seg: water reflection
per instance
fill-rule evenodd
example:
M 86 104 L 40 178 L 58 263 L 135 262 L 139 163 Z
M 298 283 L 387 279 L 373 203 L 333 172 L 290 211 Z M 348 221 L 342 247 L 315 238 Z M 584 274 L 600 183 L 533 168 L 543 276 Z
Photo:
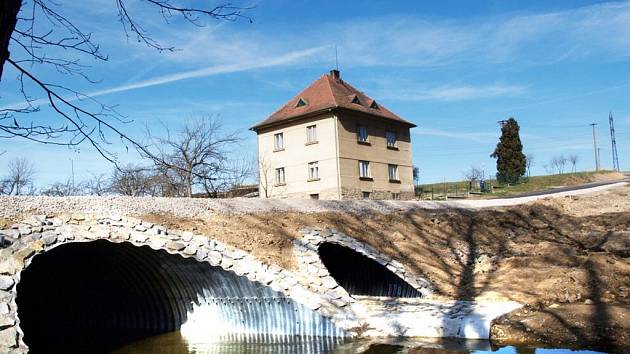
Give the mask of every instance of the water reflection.
M 305 338 L 285 336 L 259 336 L 252 338 L 226 337 L 218 341 L 189 341 L 179 332 L 171 332 L 132 343 L 111 353 L 118 354 L 215 354 L 257 353 L 262 354 L 318 354 L 322 353 L 345 354 L 365 353 L 370 354 L 383 354 L 406 353 L 412 354 L 465 353 L 534 354 L 575 354 L 620 353 L 625 351 L 611 350 L 600 351 L 572 349 L 549 349 L 530 347 L 522 347 L 506 346 L 502 347 L 492 346 L 489 341 L 477 340 L 441 339 L 385 339 L 352 341 L 347 339 L 331 337 L 317 337 Z

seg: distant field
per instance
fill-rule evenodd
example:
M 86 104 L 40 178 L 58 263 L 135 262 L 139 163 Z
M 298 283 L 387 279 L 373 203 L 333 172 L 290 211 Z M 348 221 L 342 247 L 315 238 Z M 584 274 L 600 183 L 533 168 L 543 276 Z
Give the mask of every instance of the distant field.
M 493 186 L 493 192 L 484 192 L 482 194 L 477 185 L 470 191 L 474 193 L 469 197 L 482 198 L 489 198 L 509 196 L 524 193 L 548 190 L 558 187 L 579 185 L 592 182 L 621 179 L 625 176 L 617 171 L 600 171 L 598 172 L 587 172 L 567 173 L 559 175 L 554 175 L 534 176 L 524 179 L 522 183 L 511 185 L 501 185 L 495 180 L 486 180 L 487 183 Z M 469 183 L 466 181 L 459 181 L 455 182 L 449 182 L 419 185 L 416 192 L 424 199 L 434 199 L 439 200 L 444 199 L 445 190 L 449 198 L 461 198 L 466 196 L 467 191 L 469 191 Z

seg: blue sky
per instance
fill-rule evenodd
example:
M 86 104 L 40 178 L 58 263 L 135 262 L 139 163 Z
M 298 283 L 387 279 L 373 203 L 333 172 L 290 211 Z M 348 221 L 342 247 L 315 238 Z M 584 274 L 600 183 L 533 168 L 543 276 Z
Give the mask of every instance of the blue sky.
M 82 2 L 61 1 L 60 10 L 86 31 L 92 31 L 103 52 L 109 55 L 108 62 L 83 61 L 92 66 L 86 71 L 99 82 L 93 85 L 76 77 L 59 75 L 49 70 L 37 71 L 42 77 L 92 94 L 105 103 L 118 105 L 118 110 L 133 122 L 117 125 L 141 140 L 145 126 L 164 122 L 175 129 L 189 118 L 210 114 L 221 116 L 227 129 L 241 131 L 243 155 L 255 156 L 255 134 L 248 129 L 334 66 L 337 45 L 341 77 L 419 127 L 412 131 L 414 165 L 420 166 L 422 183 L 460 179 L 463 171 L 474 165 L 495 174 L 495 161 L 490 157 L 500 133 L 497 121 L 513 116 L 519 121 L 525 151 L 535 155 L 534 174 L 546 174 L 545 166 L 554 155 L 579 155 L 578 170 L 594 169 L 594 162 L 590 122 L 600 123 L 597 130 L 603 168 L 612 167 L 608 117 L 609 110 L 614 114 L 621 169 L 630 168 L 630 2 L 558 1 L 481 1 L 401 2 L 277 1 L 241 2 L 242 6 L 255 6 L 247 12 L 253 21 L 220 22 L 208 20 L 203 27 L 196 27 L 175 18 L 165 25 L 160 15 L 130 1 L 131 9 L 160 43 L 178 47 L 175 53 L 160 53 L 126 37 L 116 18 L 116 9 L 110 0 L 90 0 Z M 109 172 L 112 168 L 87 145 L 76 151 L 13 139 L 0 139 L 0 167 L 18 155 L 32 159 L 38 171 L 36 181 L 41 186 L 69 178 L 72 158 L 78 180 L 92 173 Z M 0 85 L 0 107 L 9 107 L 21 102 L 14 71 L 7 67 Z M 123 162 L 139 161 L 138 155 L 112 139 L 112 148 Z M 35 119 L 46 121 L 55 116 L 44 106 Z M 30 95 L 40 97 L 34 89 Z

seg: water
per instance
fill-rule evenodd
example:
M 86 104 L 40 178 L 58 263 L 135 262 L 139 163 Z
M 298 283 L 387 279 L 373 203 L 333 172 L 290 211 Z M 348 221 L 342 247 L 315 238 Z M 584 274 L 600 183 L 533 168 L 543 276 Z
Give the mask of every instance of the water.
M 352 340 L 330 337 L 313 337 L 306 339 L 300 339 L 288 336 L 260 336 L 247 338 L 241 337 L 225 337 L 218 340 L 204 341 L 197 338 L 193 341 L 178 332 L 172 332 L 137 341 L 111 352 L 111 354 L 226 354 L 256 353 L 261 354 L 318 354 L 322 353 L 349 354 L 359 353 L 376 354 L 410 353 L 417 354 L 432 353 L 488 353 L 511 354 L 586 354 L 609 353 L 630 353 L 630 348 L 597 350 L 557 348 L 541 348 L 521 346 L 493 346 L 490 342 L 481 340 L 433 339 L 407 339 L 403 340 L 389 339 L 379 339 L 375 341 L 361 340 Z

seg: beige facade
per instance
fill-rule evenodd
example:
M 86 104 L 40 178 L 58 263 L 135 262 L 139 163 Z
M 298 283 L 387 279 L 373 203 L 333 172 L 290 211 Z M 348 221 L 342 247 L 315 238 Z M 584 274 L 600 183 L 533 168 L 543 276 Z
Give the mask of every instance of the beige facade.
M 414 195 L 412 171 L 412 157 L 409 125 L 349 111 L 339 111 L 296 120 L 258 130 L 258 138 L 260 185 L 260 197 L 287 198 L 356 199 L 364 198 L 377 199 L 411 199 Z M 314 142 L 308 142 L 309 136 L 308 127 L 316 126 L 316 138 Z M 357 131 L 361 125 L 367 134 L 366 141 L 360 141 Z M 395 145 L 388 147 L 387 134 L 395 137 Z M 367 164 L 366 175 L 361 177 L 360 163 Z M 282 147 L 278 149 L 276 134 L 282 134 Z M 317 173 L 314 179 L 312 168 L 314 162 L 317 167 Z M 278 169 L 283 169 L 284 181 L 278 174 Z

